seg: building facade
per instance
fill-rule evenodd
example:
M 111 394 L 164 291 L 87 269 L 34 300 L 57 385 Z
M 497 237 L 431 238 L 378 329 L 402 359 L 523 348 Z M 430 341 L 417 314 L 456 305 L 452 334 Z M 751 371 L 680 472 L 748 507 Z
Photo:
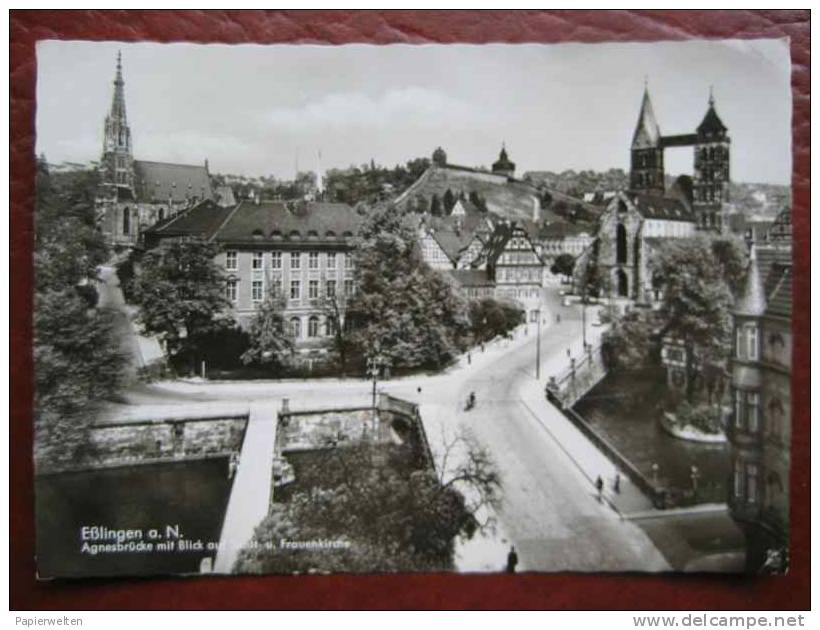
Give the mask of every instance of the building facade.
M 791 324 L 792 294 L 791 227 L 789 215 L 785 210 L 773 225 L 767 243 L 752 246 L 746 280 L 733 312 L 735 337 L 731 369 L 733 409 L 727 432 L 732 448 L 732 479 L 729 503 L 732 516 L 743 528 L 747 538 L 747 570 L 751 572 L 783 572 L 788 565 L 789 484 L 791 429 L 791 360 L 793 342 Z
M 221 245 L 216 261 L 224 270 L 226 278 L 226 296 L 232 305 L 234 317 L 241 327 L 247 327 L 264 299 L 270 295 L 281 298 L 284 318 L 295 341 L 296 350 L 305 353 L 323 348 L 336 325 L 345 326 L 345 303 L 355 292 L 353 257 L 353 239 L 358 230 L 362 217 L 346 204 L 315 202 L 292 203 L 243 201 L 233 208 L 224 208 L 213 202 L 202 202 L 147 230 L 145 234 L 146 245 L 157 246 L 167 239 L 201 238 Z
M 98 223 L 109 244 L 116 246 L 132 246 L 137 244 L 144 229 L 201 201 L 214 198 L 207 161 L 201 166 L 137 160 L 133 158 L 131 130 L 127 120 L 121 57 L 118 53 L 112 103 L 104 124 L 103 144 L 99 170 L 100 180 L 96 201 Z
M 691 204 L 698 229 L 719 232 L 726 231 L 724 215 L 731 213 L 729 193 L 730 171 L 730 139 L 727 128 L 717 114 L 714 96 L 710 93 L 707 111 L 694 133 L 663 136 L 655 116 L 648 88 L 644 92 L 642 103 L 631 147 L 630 190 L 635 193 L 653 196 L 663 196 L 667 194 L 665 181 L 664 152 L 666 148 L 692 146 L 694 153 L 691 196 Z

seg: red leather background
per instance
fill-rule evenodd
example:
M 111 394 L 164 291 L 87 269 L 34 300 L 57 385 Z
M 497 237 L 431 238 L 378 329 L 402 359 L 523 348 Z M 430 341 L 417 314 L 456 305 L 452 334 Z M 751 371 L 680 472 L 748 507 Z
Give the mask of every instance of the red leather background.
M 11 608 L 16 609 L 191 609 L 343 608 L 618 609 L 805 609 L 809 607 L 810 519 L 809 419 L 810 337 L 810 188 L 810 11 L 771 11 L 511 11 L 12 11 L 10 20 L 11 158 L 11 324 L 10 515 Z M 786 577 L 682 576 L 547 574 L 474 576 L 449 574 L 289 577 L 99 580 L 44 583 L 35 582 L 31 440 L 32 361 L 31 356 L 32 217 L 34 189 L 35 42 L 40 39 L 137 40 L 242 43 L 392 43 L 622 41 L 704 38 L 770 38 L 791 37 L 793 103 L 793 179 L 795 258 L 794 326 L 796 335 L 793 378 L 792 515 L 791 570 Z

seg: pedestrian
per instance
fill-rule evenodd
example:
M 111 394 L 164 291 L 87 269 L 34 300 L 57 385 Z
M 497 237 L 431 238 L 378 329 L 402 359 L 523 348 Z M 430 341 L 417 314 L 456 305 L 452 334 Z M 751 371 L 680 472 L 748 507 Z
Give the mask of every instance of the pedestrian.
M 468 351 L 467 355 L 468 365 L 471 365 L 471 355 Z
M 556 314 L 556 323 L 560 323 L 561 319 L 560 313 Z
M 595 484 L 598 494 L 598 499 L 600 500 L 602 499 L 602 495 L 604 484 L 604 483 L 600 475 L 599 475 L 596 480 Z
M 566 353 L 568 358 L 572 357 L 571 356 L 571 352 L 570 348 L 567 348 Z
M 421 394 L 422 390 L 421 386 L 417 387 L 417 393 Z
M 614 481 L 613 488 L 615 493 L 620 493 L 620 477 L 619 473 L 616 473 Z
M 513 545 L 511 547 L 507 557 L 506 573 L 515 573 L 518 562 L 518 556 Z

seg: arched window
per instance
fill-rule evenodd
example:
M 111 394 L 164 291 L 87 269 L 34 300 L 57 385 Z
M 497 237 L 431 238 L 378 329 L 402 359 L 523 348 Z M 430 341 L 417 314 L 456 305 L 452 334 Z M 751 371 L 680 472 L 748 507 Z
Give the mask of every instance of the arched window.
M 315 315 L 310 317 L 308 323 L 308 337 L 314 338 L 319 336 L 319 318 Z
M 295 339 L 301 339 L 301 320 L 297 317 L 293 317 L 290 321 L 290 328 L 291 336 Z
M 621 223 L 618 223 L 616 231 L 616 262 L 622 264 L 627 262 L 627 235 L 625 226 Z
M 326 317 L 325 326 L 325 335 L 330 336 L 334 335 L 336 331 L 336 319 L 332 316 Z
M 626 274 L 623 269 L 618 269 L 617 273 L 617 277 L 618 295 L 621 297 L 628 297 L 628 293 L 629 289 L 628 284 L 628 278 Z
M 126 207 L 123 211 L 122 220 L 122 229 L 123 235 L 130 235 L 131 231 L 131 222 L 130 209 Z

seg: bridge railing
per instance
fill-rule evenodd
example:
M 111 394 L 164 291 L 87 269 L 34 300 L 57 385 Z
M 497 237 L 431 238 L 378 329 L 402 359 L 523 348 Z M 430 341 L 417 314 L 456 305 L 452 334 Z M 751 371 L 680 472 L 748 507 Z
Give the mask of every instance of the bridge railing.
M 594 347 L 589 344 L 580 358 L 571 357 L 569 366 L 562 372 L 550 378 L 547 387 L 547 395 L 550 400 L 557 403 L 562 407 L 570 408 L 606 375 L 607 369 L 603 359 L 602 348 L 600 344 Z

